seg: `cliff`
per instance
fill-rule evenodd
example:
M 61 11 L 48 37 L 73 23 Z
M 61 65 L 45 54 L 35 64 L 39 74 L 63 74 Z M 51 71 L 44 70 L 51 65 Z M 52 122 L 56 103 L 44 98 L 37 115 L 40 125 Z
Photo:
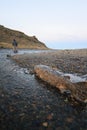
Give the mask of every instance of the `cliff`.
M 29 36 L 25 34 L 22 32 L 10 29 L 5 27 L 1 25 L 0 26 L 0 48 L 12 48 L 12 43 L 13 39 L 16 39 L 17 43 L 18 41 L 18 46 L 19 48 L 30 49 L 47 49 L 46 45 L 38 40 L 35 36 Z

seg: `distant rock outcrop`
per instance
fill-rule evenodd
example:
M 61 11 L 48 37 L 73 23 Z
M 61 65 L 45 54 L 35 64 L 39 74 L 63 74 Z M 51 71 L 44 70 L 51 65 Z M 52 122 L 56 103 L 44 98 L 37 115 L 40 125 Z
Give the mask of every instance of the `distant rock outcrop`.
M 16 39 L 19 44 L 18 43 L 19 47 L 20 48 L 35 49 L 47 49 L 46 45 L 38 40 L 35 36 L 28 36 L 22 32 L 10 29 L 9 29 L 5 27 L 0 25 L 0 47 L 5 48 L 11 48 L 12 47 L 11 43 L 12 45 L 12 40 L 15 39 Z

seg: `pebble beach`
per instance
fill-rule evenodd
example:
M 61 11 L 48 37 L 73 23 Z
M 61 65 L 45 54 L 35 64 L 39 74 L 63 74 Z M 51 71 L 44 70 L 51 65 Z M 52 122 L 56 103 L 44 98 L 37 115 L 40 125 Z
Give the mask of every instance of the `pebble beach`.
M 56 68 L 61 71 L 65 73 L 74 73 L 72 74 L 77 73 L 79 75 L 86 75 L 87 73 L 87 49 L 79 49 L 75 50 L 55 50 L 47 51 L 39 53 L 29 54 L 26 53 L 21 55 L 17 55 L 13 56 L 13 59 L 22 67 L 28 68 L 31 71 L 33 71 L 34 66 L 36 65 L 43 64 L 41 65 L 46 65 L 51 67 Z
M 13 54 L 11 50 L 3 49 L 1 50 L 0 51 L 0 101 L 0 130 L 8 130 L 6 129 L 13 130 L 45 130 L 76 130 L 87 130 L 87 106 L 74 106 L 72 102 L 71 104 L 68 99 L 64 96 L 60 94 L 58 90 L 43 82 L 37 79 L 34 74 L 33 69 L 35 65 L 42 64 L 47 65 L 54 68 L 56 71 L 56 69 L 60 70 L 64 73 L 72 73 L 72 74 L 76 73 L 80 76 L 85 76 L 86 78 L 87 70 L 87 60 L 86 53 L 87 55 L 87 50 L 57 50 L 39 51 L 39 53 L 35 53 L 35 50 L 33 53 L 29 53 L 25 52 L 20 54 L 20 49 L 17 54 Z M 78 69 L 75 68 L 77 67 Z

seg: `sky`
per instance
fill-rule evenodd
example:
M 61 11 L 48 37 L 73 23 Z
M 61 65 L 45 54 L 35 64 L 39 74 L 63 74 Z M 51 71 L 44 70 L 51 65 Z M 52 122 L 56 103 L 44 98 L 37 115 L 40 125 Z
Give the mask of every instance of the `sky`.
M 30 36 L 34 36 L 35 35 L 40 41 L 44 42 L 47 46 L 47 47 L 55 49 L 72 49 L 83 48 L 87 48 L 87 0 L 0 0 L 0 25 L 2 25 L 8 28 L 16 30 L 21 31 Z

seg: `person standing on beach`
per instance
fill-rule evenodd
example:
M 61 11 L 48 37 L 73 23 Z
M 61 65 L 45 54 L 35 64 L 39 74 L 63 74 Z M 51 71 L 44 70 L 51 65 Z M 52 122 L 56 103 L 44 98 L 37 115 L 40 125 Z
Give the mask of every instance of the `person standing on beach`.
M 17 47 L 18 45 L 17 41 L 14 39 L 13 38 L 12 46 L 13 44 L 13 49 L 14 53 L 17 53 L 18 51 Z

